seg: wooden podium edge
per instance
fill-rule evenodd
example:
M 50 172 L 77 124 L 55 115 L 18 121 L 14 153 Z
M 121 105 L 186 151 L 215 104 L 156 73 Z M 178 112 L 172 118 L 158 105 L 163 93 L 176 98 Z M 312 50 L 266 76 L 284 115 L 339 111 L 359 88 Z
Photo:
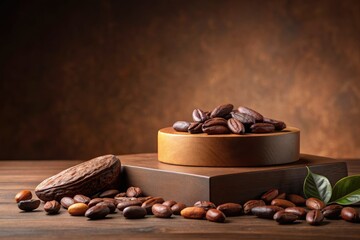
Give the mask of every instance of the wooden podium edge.
M 237 167 L 279 165 L 297 161 L 299 159 L 300 147 L 300 130 L 294 127 L 289 127 L 281 131 L 270 133 L 264 133 L 260 134 L 250 133 L 242 135 L 232 134 L 209 135 L 204 133 L 196 134 L 192 134 L 176 131 L 171 127 L 163 128 L 158 131 L 158 158 L 161 162 L 178 165 L 189 166 Z
M 341 178 L 347 176 L 347 163 L 326 157 L 303 154 L 304 162 L 300 164 L 295 163 L 278 166 L 266 167 L 250 167 L 225 168 L 203 167 L 191 167 L 177 166 L 161 163 L 157 161 L 156 154 L 135 154 L 137 155 L 120 156 L 120 160 L 124 159 L 122 170 L 122 182 L 127 186 L 137 186 L 141 187 L 146 195 L 161 196 L 168 200 L 172 199 L 183 202 L 189 205 L 199 200 L 205 200 L 220 204 L 226 202 L 239 202 L 243 204 L 246 200 L 258 198 L 264 192 L 272 188 L 277 188 L 287 193 L 291 193 L 302 194 L 302 185 L 307 173 L 305 166 L 308 166 L 314 172 L 326 176 L 332 184 Z M 142 164 L 135 167 L 137 161 Z M 184 168 L 189 170 L 189 172 L 184 172 Z M 310 159 L 316 159 L 315 163 Z M 145 164 L 151 164 L 147 168 Z M 176 171 L 176 169 L 182 169 L 182 171 Z M 142 161 L 142 156 L 146 159 Z

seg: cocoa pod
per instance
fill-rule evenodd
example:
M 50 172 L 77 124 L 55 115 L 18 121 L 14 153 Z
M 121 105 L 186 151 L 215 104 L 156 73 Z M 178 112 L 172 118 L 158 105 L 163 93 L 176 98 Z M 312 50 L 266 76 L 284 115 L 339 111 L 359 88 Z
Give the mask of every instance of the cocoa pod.
M 67 169 L 43 181 L 36 187 L 35 192 L 39 199 L 44 201 L 59 200 L 63 197 L 67 196 L 72 197 L 77 194 L 82 194 L 88 196 L 90 196 L 110 188 L 118 181 L 121 168 L 120 160 L 115 155 L 105 155 L 90 160 Z

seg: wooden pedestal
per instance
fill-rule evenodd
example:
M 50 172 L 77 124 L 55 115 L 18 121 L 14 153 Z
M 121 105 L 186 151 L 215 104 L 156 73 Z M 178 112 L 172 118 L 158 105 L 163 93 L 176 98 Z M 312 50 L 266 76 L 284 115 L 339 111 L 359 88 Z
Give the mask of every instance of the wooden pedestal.
M 248 200 L 257 198 L 264 192 L 272 188 L 277 188 L 287 193 L 293 193 L 302 194 L 303 181 L 307 173 L 305 166 L 309 166 L 313 172 L 326 176 L 332 184 L 341 178 L 347 176 L 347 170 L 346 163 L 337 161 L 333 159 L 309 155 L 301 154 L 299 161 L 290 164 L 266 167 L 190 167 L 165 164 L 158 161 L 157 154 L 138 154 L 134 155 L 123 155 L 119 156 L 123 166 L 122 177 L 125 186 L 138 186 L 142 188 L 145 195 L 160 196 L 166 199 L 172 199 L 190 205 L 194 204 L 197 200 L 207 200 L 219 204 L 227 202 L 238 202 L 243 203 Z
M 210 135 L 204 133 L 198 134 L 192 134 L 176 131 L 171 127 L 162 129 L 158 131 L 158 158 L 161 162 L 178 165 L 195 166 L 216 166 L 220 167 L 241 166 L 257 166 L 276 165 L 294 162 L 299 159 L 300 151 L 300 132 L 298 128 L 288 127 L 282 131 L 262 134 L 246 134 L 242 135 L 232 134 Z

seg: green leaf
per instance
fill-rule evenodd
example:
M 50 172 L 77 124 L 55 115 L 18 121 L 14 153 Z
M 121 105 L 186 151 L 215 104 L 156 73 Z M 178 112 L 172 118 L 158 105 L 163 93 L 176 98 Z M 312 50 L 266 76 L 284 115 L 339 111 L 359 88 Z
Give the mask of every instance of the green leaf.
M 332 190 L 331 185 L 328 179 L 324 176 L 316 174 L 311 172 L 309 168 L 307 166 L 308 173 L 304 181 L 303 191 L 306 198 L 314 197 L 319 199 L 326 203 L 330 200 L 332 194 Z
M 331 202 L 337 203 L 343 205 L 348 205 L 360 202 L 360 175 L 353 175 L 355 176 L 351 176 L 345 177 L 338 181 L 335 185 L 333 189 L 333 193 L 331 198 Z

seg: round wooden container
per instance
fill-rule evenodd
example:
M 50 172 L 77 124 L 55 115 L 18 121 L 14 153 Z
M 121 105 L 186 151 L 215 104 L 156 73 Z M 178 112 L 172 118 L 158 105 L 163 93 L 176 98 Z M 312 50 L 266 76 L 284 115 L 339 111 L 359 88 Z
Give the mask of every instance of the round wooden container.
M 221 167 L 230 166 L 234 167 L 247 166 L 259 166 L 285 164 L 298 161 L 300 153 L 300 130 L 291 126 L 281 131 L 272 133 L 260 134 L 246 134 L 242 135 L 228 134 L 217 135 L 197 134 L 192 134 L 176 131 L 171 127 L 167 127 L 159 130 L 158 135 L 158 161 L 165 163 L 178 165 L 197 166 L 212 166 Z

